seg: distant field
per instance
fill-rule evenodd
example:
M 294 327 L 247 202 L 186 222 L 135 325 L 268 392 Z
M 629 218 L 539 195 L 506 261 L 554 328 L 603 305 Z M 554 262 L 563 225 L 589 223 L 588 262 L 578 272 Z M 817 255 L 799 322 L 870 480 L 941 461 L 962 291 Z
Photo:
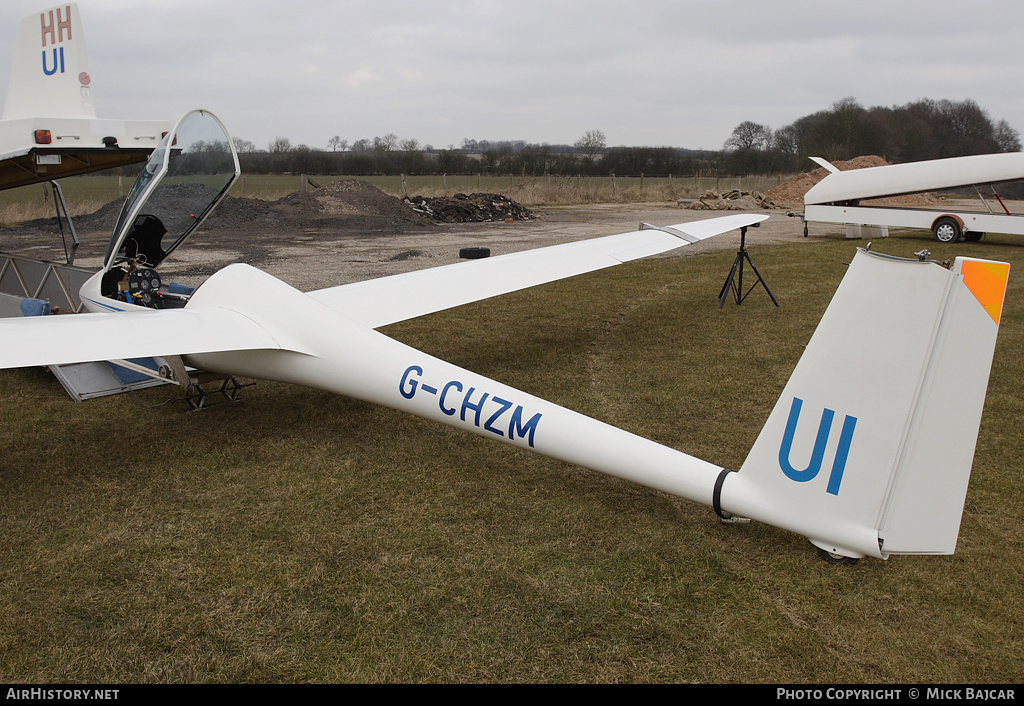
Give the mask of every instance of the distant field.
M 1020 577 L 1024 545 L 1024 240 L 1008 237 L 946 246 L 923 235 L 889 237 L 874 249 L 906 257 L 926 246 L 938 260 L 966 253 L 1013 263 L 957 554 L 870 560 L 848 567 L 823 564 L 807 539 L 761 524 L 721 525 L 709 508 L 381 407 L 294 386 L 261 382 L 243 391 L 243 400 L 189 414 L 180 403 L 157 407 L 169 394 L 166 388 L 75 404 L 42 369 L 0 371 L 0 683 L 223 682 L 744 682 L 798 684 L 1014 684 L 1024 663 L 1024 598 Z M 387 334 L 435 355 L 723 466 L 739 468 L 841 278 L 858 242 L 812 237 L 802 243 L 752 248 L 753 258 L 782 305 L 776 309 L 762 291 L 719 309 L 717 294 L 735 255 L 726 249 L 688 258 L 642 261 L 391 326 Z
M 395 196 L 410 195 L 436 196 L 475 192 L 500 193 L 528 206 L 561 204 L 666 201 L 695 197 L 709 189 L 721 191 L 737 188 L 765 191 L 787 179 L 783 176 L 721 178 L 707 177 L 516 177 L 468 176 L 406 176 L 404 192 L 402 176 L 359 177 L 310 175 L 307 179 L 320 186 L 338 179 L 354 178 L 366 181 Z M 73 215 L 88 213 L 127 193 L 134 178 L 109 176 L 82 176 L 65 179 L 60 182 Z M 0 192 L 0 225 L 8 225 L 25 220 L 54 215 L 48 186 L 35 185 Z M 303 177 L 299 175 L 244 175 L 234 185 L 231 195 L 273 200 L 303 188 Z

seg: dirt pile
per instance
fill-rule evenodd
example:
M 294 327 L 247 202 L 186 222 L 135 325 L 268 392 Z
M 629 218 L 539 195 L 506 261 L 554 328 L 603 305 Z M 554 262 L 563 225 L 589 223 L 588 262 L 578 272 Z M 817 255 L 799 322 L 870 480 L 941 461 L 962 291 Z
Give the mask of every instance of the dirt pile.
M 830 173 L 823 167 L 807 173 L 801 174 L 768 191 L 766 195 L 782 207 L 803 208 L 804 194 Z M 901 206 L 925 206 L 936 203 L 940 200 L 930 194 L 917 194 L 913 195 L 870 200 L 871 205 Z M 840 161 L 832 163 L 841 171 L 889 165 L 886 160 L 878 156 L 872 155 L 857 157 L 847 161 Z
M 425 225 L 429 222 L 412 211 L 400 200 L 361 180 L 338 180 L 308 192 L 297 191 L 275 201 L 264 201 L 259 199 L 226 197 L 205 224 L 206 228 L 220 230 L 245 229 L 300 230 L 311 231 L 331 229 L 361 229 L 370 232 L 398 232 L 408 227 Z
M 473 193 L 469 195 L 458 193 L 449 198 L 445 197 L 428 198 L 420 196 L 407 197 L 405 201 L 413 210 L 435 221 L 449 223 L 470 222 L 527 220 L 536 217 L 533 213 L 510 198 L 496 194 Z
M 406 224 L 422 224 L 423 218 L 410 210 L 402 199 L 389 195 L 365 181 L 357 180 L 338 180 L 325 185 L 310 193 L 322 213 L 327 216 L 356 217 L 374 217 L 395 225 Z
M 774 201 L 761 192 L 753 191 L 733 190 L 722 194 L 710 189 L 700 196 L 697 201 L 686 203 L 680 201 L 680 205 L 695 210 L 759 210 L 781 208 Z
M 202 225 L 199 231 L 250 232 L 282 232 L 334 230 L 356 233 L 362 232 L 379 234 L 404 231 L 411 227 L 429 226 L 431 221 L 411 209 L 400 199 L 388 195 L 365 181 L 341 179 L 310 192 L 294 192 L 275 201 L 226 196 Z M 74 221 L 77 232 L 111 234 L 126 197 L 122 197 L 106 204 L 92 213 L 75 216 Z M 45 218 L 26 222 L 3 230 L 13 235 L 55 234 L 60 232 L 55 218 Z M 186 191 L 200 187 L 193 185 L 169 185 L 161 188 L 165 194 L 159 201 L 181 197 L 181 212 L 187 215 L 189 207 Z M 175 209 L 164 203 L 163 213 L 171 214 Z

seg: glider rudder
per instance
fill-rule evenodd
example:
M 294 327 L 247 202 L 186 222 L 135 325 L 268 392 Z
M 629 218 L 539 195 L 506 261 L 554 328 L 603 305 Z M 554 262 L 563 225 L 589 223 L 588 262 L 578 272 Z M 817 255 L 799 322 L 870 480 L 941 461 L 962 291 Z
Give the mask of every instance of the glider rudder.
M 803 534 L 826 553 L 856 558 L 867 555 L 883 558 L 893 554 L 951 554 L 955 549 L 989 376 L 1009 268 L 1009 264 L 958 257 L 949 270 L 934 261 L 897 258 L 859 250 L 774 409 L 739 472 L 722 479 L 721 508 Z

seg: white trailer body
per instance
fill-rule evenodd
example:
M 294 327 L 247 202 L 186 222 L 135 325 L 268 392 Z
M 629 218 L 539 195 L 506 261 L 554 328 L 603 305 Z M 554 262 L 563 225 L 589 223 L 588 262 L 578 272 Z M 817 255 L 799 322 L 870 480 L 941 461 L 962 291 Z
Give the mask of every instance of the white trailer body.
M 905 208 L 871 204 L 863 201 L 955 188 L 989 186 L 1024 179 L 1024 153 L 1003 153 L 952 158 L 842 171 L 821 158 L 811 158 L 831 172 L 804 196 L 804 221 L 809 222 L 833 223 L 886 229 L 892 227 L 931 230 L 938 241 L 947 242 L 964 239 L 976 240 L 986 233 L 1024 235 L 1024 215 L 1011 213 L 995 192 L 991 203 L 977 190 L 984 211 L 926 208 Z

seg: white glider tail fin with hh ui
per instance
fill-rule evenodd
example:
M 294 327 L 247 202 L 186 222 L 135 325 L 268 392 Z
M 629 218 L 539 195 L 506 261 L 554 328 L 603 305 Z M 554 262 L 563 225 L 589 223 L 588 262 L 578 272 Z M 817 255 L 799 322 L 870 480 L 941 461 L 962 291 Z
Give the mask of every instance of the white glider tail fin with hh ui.
M 989 375 L 1009 268 L 1009 264 L 958 257 L 950 270 L 930 261 L 908 260 L 859 251 L 739 474 L 730 474 L 721 482 L 721 508 L 799 532 L 827 552 L 851 557 L 899 554 L 951 554 L 955 549 Z
M 0 126 L 0 190 L 144 161 L 170 127 L 167 121 L 97 119 L 94 99 L 94 83 L 89 69 L 84 35 L 78 6 L 74 3 L 65 3 L 29 15 L 20 22 Z
M 43 116 L 50 117 L 96 119 L 96 113 L 92 97 L 92 89 L 84 37 L 77 4 L 67 3 L 28 16 L 21 21 L 15 46 L 15 52 L 2 116 L 3 120 L 25 119 Z

